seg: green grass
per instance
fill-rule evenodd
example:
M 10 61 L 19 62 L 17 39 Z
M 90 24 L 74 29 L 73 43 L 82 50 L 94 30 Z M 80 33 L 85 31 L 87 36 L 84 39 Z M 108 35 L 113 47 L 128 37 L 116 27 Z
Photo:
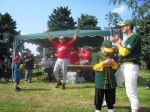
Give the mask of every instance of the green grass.
M 66 90 L 61 90 L 61 88 L 53 88 L 55 87 L 55 83 L 54 82 L 50 83 L 46 82 L 42 76 L 39 80 L 35 76 L 32 83 L 24 83 L 23 78 L 21 81 L 20 86 L 23 90 L 19 92 L 14 91 L 11 81 L 9 83 L 5 83 L 4 80 L 0 83 L 0 112 L 94 112 L 95 109 L 93 104 L 94 92 L 94 83 L 87 83 L 77 84 L 71 85 L 73 84 L 67 84 Z M 139 94 L 140 102 L 141 105 L 140 112 L 150 112 L 150 90 L 145 89 L 147 79 L 150 78 L 150 72 L 148 71 L 141 71 L 140 73 L 138 82 L 139 86 L 138 90 Z M 116 101 L 115 108 L 116 112 L 126 112 L 130 109 L 130 105 L 127 97 L 125 91 L 124 87 L 119 87 L 117 88 Z M 103 108 L 102 112 L 107 112 L 107 108 Z

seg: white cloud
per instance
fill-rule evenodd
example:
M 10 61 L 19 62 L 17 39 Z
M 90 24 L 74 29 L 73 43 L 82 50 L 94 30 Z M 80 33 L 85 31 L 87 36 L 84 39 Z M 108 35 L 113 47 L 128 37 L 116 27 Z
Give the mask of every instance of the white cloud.
M 112 10 L 112 12 L 114 12 L 120 14 L 125 13 L 128 9 L 126 5 L 123 5 L 119 7 Z
M 31 51 L 34 55 L 35 56 L 39 54 L 40 53 L 36 51 L 38 50 L 36 50 L 38 46 L 38 45 L 33 44 L 29 43 L 24 42 L 26 43 L 24 43 L 26 49 L 27 47 L 30 51 L 31 49 Z
M 21 35 L 25 35 L 27 34 L 21 31 L 20 35 L 21 33 Z

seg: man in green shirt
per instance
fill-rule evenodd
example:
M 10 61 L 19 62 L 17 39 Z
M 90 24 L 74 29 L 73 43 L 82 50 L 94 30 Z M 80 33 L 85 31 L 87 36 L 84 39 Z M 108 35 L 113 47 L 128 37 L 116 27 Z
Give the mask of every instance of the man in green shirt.
M 128 36 L 128 37 L 125 41 L 123 46 L 121 43 L 121 39 L 116 37 L 112 37 L 112 40 L 116 45 L 118 49 L 120 57 L 120 64 L 121 64 L 115 75 L 116 75 L 117 84 L 124 83 L 125 83 L 126 93 L 129 99 L 131 104 L 131 108 L 132 112 L 138 112 L 139 107 L 139 103 L 137 89 L 137 77 L 139 70 L 140 59 L 141 53 L 141 39 L 138 34 L 133 33 L 133 29 L 134 25 L 131 20 L 127 20 L 123 23 L 119 25 L 121 28 L 122 32 Z
M 108 109 L 108 112 L 114 112 L 113 108 L 114 102 L 115 104 L 116 88 L 117 84 L 116 83 L 115 75 L 114 75 L 117 68 L 118 68 L 118 64 L 116 63 L 112 57 L 113 50 L 112 46 L 112 42 L 109 40 L 105 40 L 102 44 L 102 46 L 101 51 L 98 52 L 93 54 L 92 57 L 92 67 L 95 72 L 95 99 L 94 103 L 96 108 L 95 112 L 100 112 L 101 110 L 102 105 L 104 96 L 105 94 L 105 97 Z

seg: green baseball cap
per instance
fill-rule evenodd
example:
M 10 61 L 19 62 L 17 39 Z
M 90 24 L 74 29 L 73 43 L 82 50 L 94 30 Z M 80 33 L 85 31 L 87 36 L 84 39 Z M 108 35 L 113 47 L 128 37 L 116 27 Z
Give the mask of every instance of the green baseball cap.
M 121 27 L 126 25 L 130 25 L 134 26 L 133 22 L 130 20 L 126 20 L 122 23 L 117 25 Z
M 106 52 L 111 53 L 113 52 L 113 48 L 112 43 L 110 40 L 104 40 L 102 44 L 102 46 Z

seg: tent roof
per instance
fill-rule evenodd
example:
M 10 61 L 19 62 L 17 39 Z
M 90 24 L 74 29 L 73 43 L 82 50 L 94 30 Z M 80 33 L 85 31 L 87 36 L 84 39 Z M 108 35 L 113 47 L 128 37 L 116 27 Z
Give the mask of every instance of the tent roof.
M 79 31 L 77 42 L 79 46 L 86 45 L 91 45 L 91 46 L 93 45 L 94 46 L 98 44 L 100 43 L 98 42 L 102 43 L 99 41 L 103 41 L 103 37 L 106 36 L 110 36 L 110 32 L 105 30 L 80 30 L 80 33 Z M 15 37 L 15 40 L 20 41 L 18 40 L 23 40 L 27 42 L 30 42 L 34 44 L 38 44 L 44 46 L 51 46 L 50 42 L 48 41 L 47 36 L 45 33 L 38 33 L 36 34 L 31 34 L 23 35 L 19 35 Z M 70 37 L 71 39 L 74 34 L 75 30 L 66 30 L 64 31 L 54 31 L 48 32 L 51 36 L 53 38 L 57 40 L 57 37 L 62 36 L 62 35 L 67 37 L 68 41 Z
M 87 36 L 91 37 L 98 36 L 110 36 L 110 32 L 105 30 L 81 30 L 79 33 L 79 37 L 83 37 Z M 47 38 L 46 34 L 44 33 L 38 33 L 34 34 L 30 34 L 24 35 L 19 35 L 15 37 L 15 40 L 26 40 L 39 39 L 43 39 Z M 63 35 L 67 37 L 72 37 L 74 34 L 75 30 L 67 30 L 63 31 L 54 31 L 48 32 L 53 38 L 58 37 Z

